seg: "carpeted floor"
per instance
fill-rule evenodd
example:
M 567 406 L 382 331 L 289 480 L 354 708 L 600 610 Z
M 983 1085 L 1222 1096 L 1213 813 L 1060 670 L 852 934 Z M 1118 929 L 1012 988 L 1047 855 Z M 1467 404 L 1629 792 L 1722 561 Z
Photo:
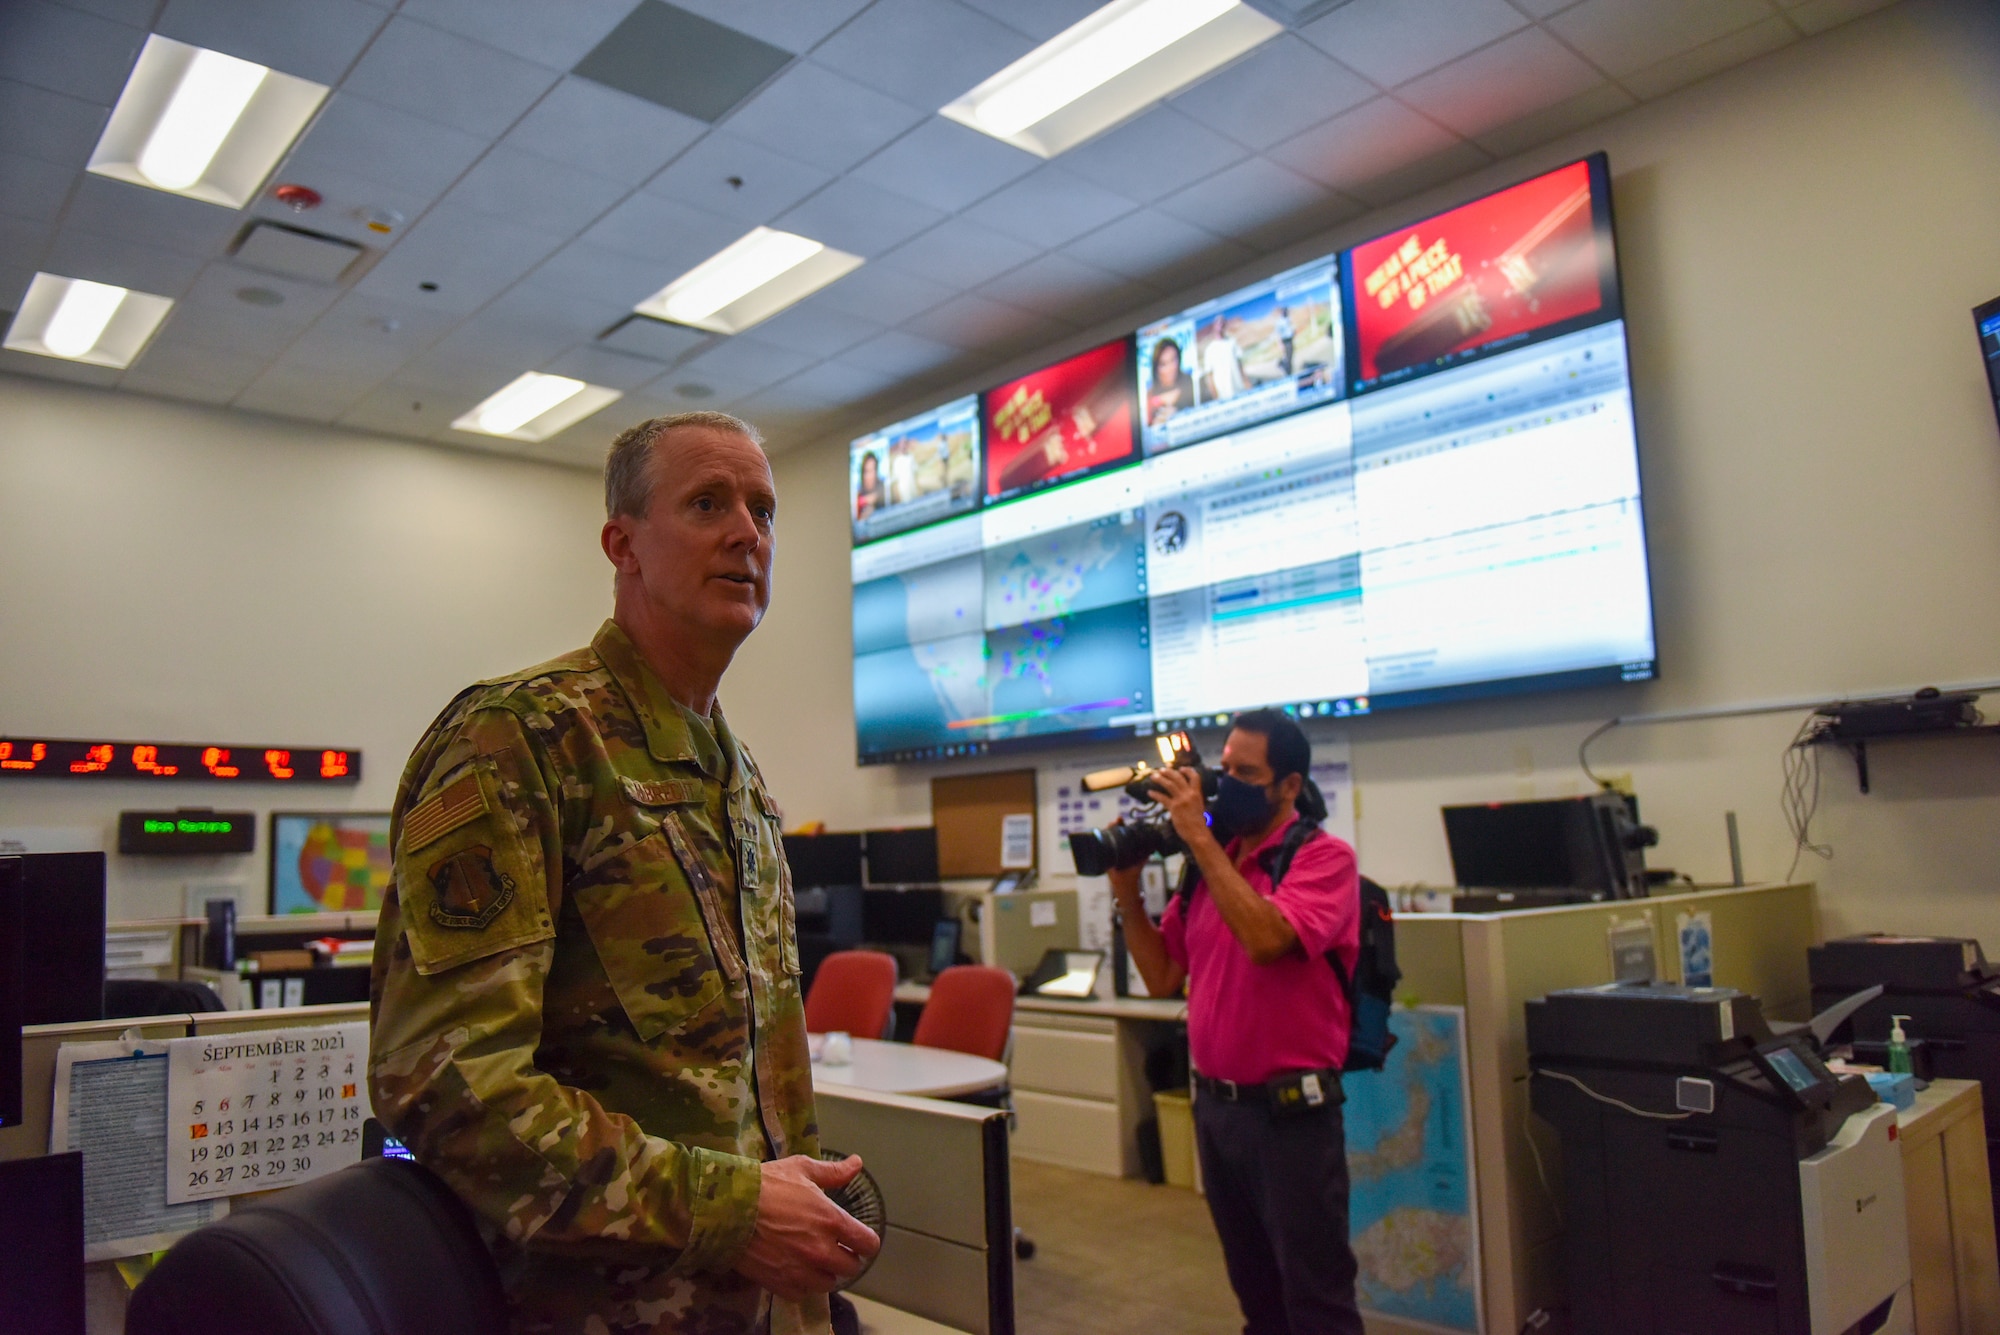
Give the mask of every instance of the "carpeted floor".
M 1203 1199 L 1190 1190 L 1106 1177 L 1015 1159 L 1012 1165 L 1016 1222 L 1038 1246 L 1034 1259 L 1016 1263 L 1016 1296 L 1019 1331 L 1028 1335 L 1222 1335 L 1241 1330 L 1241 1318 L 1227 1282 L 1220 1251 Z

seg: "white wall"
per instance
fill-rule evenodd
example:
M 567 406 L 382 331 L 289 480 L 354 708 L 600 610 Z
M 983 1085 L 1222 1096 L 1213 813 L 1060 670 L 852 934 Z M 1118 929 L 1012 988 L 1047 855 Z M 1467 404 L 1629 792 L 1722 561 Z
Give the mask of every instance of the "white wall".
M 452 695 L 474 680 L 538 662 L 586 642 L 610 607 L 610 570 L 597 546 L 602 490 L 592 474 L 36 380 L 0 376 L 0 734 L 117 739 L 322 745 L 361 749 L 365 766 L 359 786 L 296 789 L 24 779 L 0 780 L 0 827 L 91 826 L 114 848 L 117 810 L 195 805 L 278 809 L 387 809 L 411 745 Z M 264 912 L 266 832 L 260 827 L 258 853 L 246 858 L 112 858 L 110 909 L 113 919 L 179 914 L 184 881 L 242 883 L 246 912 Z
M 1189 295 L 1205 295 L 1600 147 L 1610 152 L 1633 352 L 1664 676 L 1647 686 L 1383 715 L 1351 726 L 1364 868 L 1383 881 L 1450 880 L 1438 809 L 1443 803 L 1584 792 L 1574 749 L 1591 726 L 1613 715 L 2000 678 L 2000 448 L 1968 311 L 2000 291 L 2000 28 L 1989 5 L 1908 0 L 1253 265 Z M 843 446 L 825 441 L 777 461 L 783 507 L 775 607 L 731 674 L 724 699 L 792 816 L 849 827 L 925 819 L 931 768 L 853 766 Z M 1829 934 L 1872 927 L 1976 933 L 2000 956 L 2000 738 L 1878 746 L 1873 797 L 1859 798 L 1845 757 L 1829 752 L 1820 833 L 1838 849 L 1833 863 L 1801 862 L 1821 882 Z M 1779 813 L 1780 756 L 1799 715 L 1620 730 L 1592 751 L 1601 772 L 1630 774 L 1664 841 L 1651 860 L 1713 880 L 1727 875 L 1724 811 L 1738 811 L 1752 878 L 1784 875 L 1793 851 Z

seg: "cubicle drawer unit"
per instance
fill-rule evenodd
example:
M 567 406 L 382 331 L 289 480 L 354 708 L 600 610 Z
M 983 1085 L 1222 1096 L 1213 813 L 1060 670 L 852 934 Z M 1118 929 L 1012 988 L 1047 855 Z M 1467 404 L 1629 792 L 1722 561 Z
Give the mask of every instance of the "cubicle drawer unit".
M 1017 1122 L 1012 1148 L 1019 1157 L 1119 1177 L 1136 1170 L 1137 1100 L 1143 1089 L 1136 1072 L 1137 1061 L 1114 1019 L 1016 1011 L 1010 1079 Z

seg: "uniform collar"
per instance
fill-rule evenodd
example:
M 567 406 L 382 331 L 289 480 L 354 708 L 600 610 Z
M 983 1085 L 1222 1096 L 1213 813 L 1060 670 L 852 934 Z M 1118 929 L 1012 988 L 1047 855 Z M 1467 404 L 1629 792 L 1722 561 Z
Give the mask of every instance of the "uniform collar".
M 1252 856 L 1258 856 L 1280 844 L 1288 831 L 1300 818 L 1295 808 L 1287 820 L 1282 823 L 1266 838 L 1253 849 L 1247 851 Z M 1240 861 L 1245 855 L 1241 839 L 1232 841 L 1234 859 Z
M 707 769 L 702 752 L 689 722 L 690 714 L 675 701 L 624 631 L 613 620 L 606 620 L 592 642 L 592 649 L 616 682 L 645 730 L 648 751 L 654 759 L 664 762 L 692 763 Z

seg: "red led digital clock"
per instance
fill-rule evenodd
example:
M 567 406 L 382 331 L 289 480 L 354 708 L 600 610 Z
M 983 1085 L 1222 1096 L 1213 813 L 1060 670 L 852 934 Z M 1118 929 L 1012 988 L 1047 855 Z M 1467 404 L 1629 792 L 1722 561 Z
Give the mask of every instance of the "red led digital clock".
M 296 784 L 353 784 L 360 779 L 361 753 L 357 750 L 292 747 L 122 742 L 63 739 L 0 738 L 0 778 L 25 777 L 126 779 L 215 782 L 274 782 Z

